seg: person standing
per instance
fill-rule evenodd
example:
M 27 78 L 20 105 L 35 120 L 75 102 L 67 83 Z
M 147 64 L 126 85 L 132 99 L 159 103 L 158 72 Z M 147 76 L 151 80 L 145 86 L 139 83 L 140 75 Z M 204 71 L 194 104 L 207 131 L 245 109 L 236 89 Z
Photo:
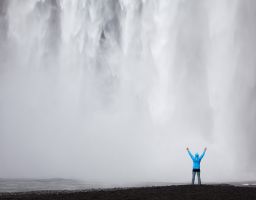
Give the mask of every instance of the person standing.
M 203 153 L 199 156 L 199 155 L 197 152 L 194 156 L 190 151 L 188 147 L 186 149 L 193 162 L 192 178 L 192 185 L 194 185 L 195 177 L 196 173 L 197 174 L 198 180 L 198 184 L 201 185 L 200 170 L 200 165 L 201 161 L 204 156 L 207 149 L 208 148 L 204 148 L 204 149 Z

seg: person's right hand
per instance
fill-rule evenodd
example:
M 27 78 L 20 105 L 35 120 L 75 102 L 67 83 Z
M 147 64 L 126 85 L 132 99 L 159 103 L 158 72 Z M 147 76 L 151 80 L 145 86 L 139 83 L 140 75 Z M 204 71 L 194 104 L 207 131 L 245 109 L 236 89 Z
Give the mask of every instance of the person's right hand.
M 187 146 L 186 150 L 188 151 L 189 149 Z
M 205 147 L 204 150 L 205 152 L 207 149 L 207 147 Z

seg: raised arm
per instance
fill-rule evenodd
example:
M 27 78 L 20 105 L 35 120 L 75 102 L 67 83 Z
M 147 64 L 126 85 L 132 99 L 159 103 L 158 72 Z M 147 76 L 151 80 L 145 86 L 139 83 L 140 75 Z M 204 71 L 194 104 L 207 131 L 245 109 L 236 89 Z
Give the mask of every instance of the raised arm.
M 192 160 L 194 160 L 195 159 L 191 152 L 190 152 L 189 148 L 186 148 L 187 151 Z
M 204 156 L 207 149 L 206 147 L 203 152 L 199 158 L 201 160 Z

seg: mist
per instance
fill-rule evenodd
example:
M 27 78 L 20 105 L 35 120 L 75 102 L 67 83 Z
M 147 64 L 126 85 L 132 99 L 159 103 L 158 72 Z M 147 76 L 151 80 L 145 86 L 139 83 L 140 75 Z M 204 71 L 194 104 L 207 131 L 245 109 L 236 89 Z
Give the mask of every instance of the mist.
M 255 136 L 256 124 L 256 30 L 256 2 L 252 0 L 171 0 L 28 0 L 0 0 L 0 177 L 11 178 L 50 178 L 55 177 L 81 179 L 90 182 L 99 182 L 108 184 L 154 182 L 183 182 L 190 181 L 192 163 L 185 150 L 188 145 L 193 153 L 197 152 L 202 153 L 204 147 L 209 147 L 202 164 L 202 177 L 205 182 L 255 180 L 256 155 Z

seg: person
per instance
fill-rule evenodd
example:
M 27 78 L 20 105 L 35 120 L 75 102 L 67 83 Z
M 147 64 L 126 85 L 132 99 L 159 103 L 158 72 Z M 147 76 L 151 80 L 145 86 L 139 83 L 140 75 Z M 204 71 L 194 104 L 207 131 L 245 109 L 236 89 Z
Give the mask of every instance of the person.
M 198 180 L 198 184 L 201 185 L 200 170 L 200 165 L 201 161 L 204 156 L 207 149 L 208 148 L 204 148 L 204 149 L 203 153 L 199 156 L 199 155 L 197 152 L 194 156 L 190 151 L 188 147 L 186 149 L 193 162 L 192 178 L 192 185 L 194 185 L 195 177 L 196 173 L 197 174 Z

